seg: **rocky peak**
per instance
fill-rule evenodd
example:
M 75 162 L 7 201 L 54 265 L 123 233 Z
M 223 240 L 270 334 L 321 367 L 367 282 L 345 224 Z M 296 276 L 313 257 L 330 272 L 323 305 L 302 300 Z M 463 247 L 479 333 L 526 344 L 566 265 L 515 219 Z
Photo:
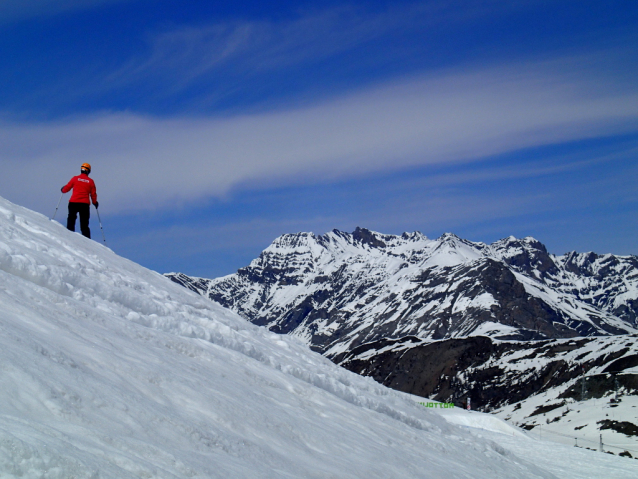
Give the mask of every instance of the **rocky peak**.
M 439 243 L 443 243 L 454 244 L 462 242 L 463 240 L 455 234 L 446 232 L 441 235 L 437 240 Z
M 420 231 L 417 231 L 413 232 L 404 232 L 401 236 L 402 239 L 406 241 L 412 242 L 416 242 L 428 240 L 427 236 L 426 236 L 422 233 Z
M 548 252 L 544 244 L 530 236 L 520 239 L 510 236 L 494 243 L 491 247 L 492 253 L 517 270 L 537 278 L 544 278 L 550 275 L 554 275 L 558 273 L 558 269 L 552 257 Z
M 635 256 L 618 256 L 609 254 L 601 255 L 592 252 L 582 253 L 570 252 L 559 258 L 562 262 L 565 269 L 572 273 L 589 277 L 602 279 L 612 274 L 624 271 L 630 272 L 630 276 L 635 277 L 638 272 L 638 258 Z
M 386 244 L 378 238 L 377 234 L 369 230 L 364 228 L 356 227 L 356 228 L 352 235 L 354 241 L 362 244 L 367 245 L 373 248 L 385 248 Z
M 265 251 L 273 250 L 307 248 L 311 246 L 317 244 L 317 237 L 311 232 L 299 232 L 301 233 L 288 234 L 284 234 L 275 239 L 271 245 Z

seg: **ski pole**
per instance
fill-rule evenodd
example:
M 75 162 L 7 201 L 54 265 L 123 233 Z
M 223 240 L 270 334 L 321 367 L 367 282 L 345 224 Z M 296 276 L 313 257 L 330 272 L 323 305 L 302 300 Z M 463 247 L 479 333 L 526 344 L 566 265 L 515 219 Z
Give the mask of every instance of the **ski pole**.
M 100 226 L 102 233 L 104 243 L 106 246 L 106 242 L 104 232 L 101 221 L 98 208 L 96 206 L 96 211 L 97 213 Z
M 54 214 L 51 219 L 51 222 L 54 219 L 57 213 L 57 211 L 59 207 L 59 205 L 64 194 L 65 193 L 62 193 L 59 200 L 55 210 Z

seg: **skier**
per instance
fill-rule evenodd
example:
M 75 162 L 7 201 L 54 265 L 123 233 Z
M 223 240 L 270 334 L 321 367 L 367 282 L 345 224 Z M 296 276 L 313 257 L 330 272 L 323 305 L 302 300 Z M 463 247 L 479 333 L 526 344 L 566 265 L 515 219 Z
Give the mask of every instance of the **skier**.
M 87 163 L 81 164 L 81 174 L 72 178 L 65 186 L 61 188 L 62 193 L 66 193 L 73 188 L 73 193 L 69 201 L 68 210 L 67 229 L 71 231 L 75 231 L 75 225 L 78 212 L 80 216 L 80 226 L 82 234 L 87 238 L 91 238 L 89 226 L 90 210 L 91 200 L 97 210 L 98 205 L 95 183 L 89 176 L 92 167 Z

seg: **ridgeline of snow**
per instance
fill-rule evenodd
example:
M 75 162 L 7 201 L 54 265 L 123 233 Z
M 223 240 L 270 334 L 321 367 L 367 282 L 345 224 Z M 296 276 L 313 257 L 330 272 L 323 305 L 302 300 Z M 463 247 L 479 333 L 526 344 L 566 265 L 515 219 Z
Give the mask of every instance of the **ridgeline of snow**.
M 632 478 L 638 476 L 638 461 L 540 442 L 517 435 L 491 433 L 454 425 L 444 420 L 446 409 L 435 412 L 416 404 L 412 398 L 338 367 L 290 337 L 277 335 L 247 322 L 237 315 L 151 271 L 118 256 L 100 244 L 70 232 L 45 217 L 0 199 L 0 478 L 86 479 L 169 478 L 548 478 Z M 464 420 L 465 425 L 485 426 L 485 422 Z

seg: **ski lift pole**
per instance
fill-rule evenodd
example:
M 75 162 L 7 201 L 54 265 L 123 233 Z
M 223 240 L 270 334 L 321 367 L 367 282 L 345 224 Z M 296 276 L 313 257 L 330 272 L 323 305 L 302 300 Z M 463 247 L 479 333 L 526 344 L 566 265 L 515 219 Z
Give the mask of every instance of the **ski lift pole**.
M 59 200 L 55 210 L 54 214 L 51 218 L 51 221 L 54 220 L 55 216 L 56 216 L 57 212 L 58 209 L 62 198 L 64 194 L 65 193 L 62 193 Z
M 104 232 L 102 225 L 101 220 L 99 213 L 99 210 L 96 206 L 96 211 L 97 213 L 100 226 L 102 233 L 104 243 L 106 246 L 106 242 Z

